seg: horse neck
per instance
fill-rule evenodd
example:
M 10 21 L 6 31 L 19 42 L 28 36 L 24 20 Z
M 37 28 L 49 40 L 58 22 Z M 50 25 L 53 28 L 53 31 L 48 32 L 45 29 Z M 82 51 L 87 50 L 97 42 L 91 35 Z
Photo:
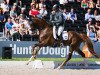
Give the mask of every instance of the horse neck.
M 53 29 L 48 23 L 44 23 L 43 25 L 42 23 L 42 27 L 40 24 L 39 31 L 40 34 L 43 33 L 41 34 L 51 32 L 52 34 Z
M 43 30 L 48 28 L 52 28 L 51 27 L 47 22 L 43 21 L 39 26 L 39 28 Z

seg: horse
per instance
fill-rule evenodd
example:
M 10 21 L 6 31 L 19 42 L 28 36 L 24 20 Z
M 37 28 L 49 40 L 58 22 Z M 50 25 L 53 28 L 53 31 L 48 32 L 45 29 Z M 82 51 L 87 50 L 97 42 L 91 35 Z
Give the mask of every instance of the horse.
M 38 39 L 39 43 L 34 45 L 32 48 L 32 55 L 30 59 L 28 60 L 27 65 L 29 64 L 29 61 L 30 63 L 33 57 L 35 59 L 38 52 L 41 47 L 44 47 L 49 46 L 53 47 L 53 45 L 55 41 L 54 37 L 53 36 L 53 27 L 47 22 L 45 21 L 47 20 L 37 18 L 33 18 L 33 20 L 34 21 L 30 22 L 30 26 L 32 31 L 35 29 L 33 28 L 37 28 L 39 31 L 39 41 Z M 84 59 L 85 65 L 86 63 L 86 59 L 85 54 L 81 51 L 80 46 L 82 42 L 84 42 L 84 46 L 82 47 L 87 46 L 90 52 L 97 58 L 99 58 L 99 57 L 94 50 L 93 44 L 89 37 L 85 34 L 83 33 L 78 33 L 74 31 L 68 31 L 68 40 L 63 40 L 63 45 L 65 46 L 69 46 L 70 47 L 69 50 L 68 56 L 64 62 L 63 60 L 63 62 L 58 68 L 60 69 L 64 67 L 64 64 L 65 66 L 67 62 L 71 59 L 73 51 L 75 51 L 79 53 Z M 59 45 L 60 47 L 60 41 L 57 41 Z

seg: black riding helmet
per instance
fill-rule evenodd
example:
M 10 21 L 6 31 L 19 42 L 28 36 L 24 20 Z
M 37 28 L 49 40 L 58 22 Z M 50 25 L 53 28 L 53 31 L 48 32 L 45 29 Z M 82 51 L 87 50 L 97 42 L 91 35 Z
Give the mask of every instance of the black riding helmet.
M 59 5 L 55 4 L 52 9 L 54 10 L 58 10 L 59 9 Z

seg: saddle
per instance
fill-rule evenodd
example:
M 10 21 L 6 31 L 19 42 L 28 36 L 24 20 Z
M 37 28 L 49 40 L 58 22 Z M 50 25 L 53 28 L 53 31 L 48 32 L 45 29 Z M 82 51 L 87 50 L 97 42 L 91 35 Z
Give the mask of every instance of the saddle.
M 64 40 L 68 40 L 68 32 L 67 31 L 63 31 L 62 34 L 63 41 Z
M 63 47 L 64 46 L 63 43 L 64 40 L 68 40 L 68 32 L 67 31 L 63 31 L 61 35 L 60 36 L 56 35 L 57 37 L 55 40 L 53 48 L 54 47 L 60 47 L 58 46 Z
M 58 39 L 64 40 L 68 40 L 68 32 L 66 31 L 62 31 L 61 35 L 59 37 L 56 33 L 57 38 L 54 39 L 58 40 L 56 39 L 60 40 Z

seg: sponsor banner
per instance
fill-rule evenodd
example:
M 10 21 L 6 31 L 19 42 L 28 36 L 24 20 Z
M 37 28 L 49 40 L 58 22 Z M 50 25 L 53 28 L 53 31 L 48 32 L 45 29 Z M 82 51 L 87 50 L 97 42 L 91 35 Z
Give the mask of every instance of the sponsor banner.
M 31 57 L 32 50 L 32 46 L 38 42 L 33 41 L 35 42 L 31 41 L 0 41 L 1 42 L 0 45 L 0 58 L 2 55 L 3 47 L 12 47 L 12 57 Z M 48 47 L 42 47 L 38 53 L 38 57 L 42 57 L 53 58 L 62 58 L 67 56 L 69 52 L 69 46 L 65 46 L 67 47 L 61 47 L 63 48 L 57 47 L 58 48 Z M 88 47 L 84 47 L 83 50 L 83 51 L 87 57 L 92 57 L 92 53 L 91 55 L 90 53 L 87 48 Z M 100 54 L 100 49 L 99 51 L 100 43 L 98 42 L 94 44 L 94 47 L 96 48 L 94 48 L 96 52 Z M 73 57 L 81 57 L 78 53 L 74 52 L 73 53 Z
M 91 69 L 100 69 L 100 62 L 99 61 L 93 62 L 87 62 L 87 67 L 83 61 L 81 62 L 68 62 L 65 67 L 67 69 L 80 69 L 84 68 Z

